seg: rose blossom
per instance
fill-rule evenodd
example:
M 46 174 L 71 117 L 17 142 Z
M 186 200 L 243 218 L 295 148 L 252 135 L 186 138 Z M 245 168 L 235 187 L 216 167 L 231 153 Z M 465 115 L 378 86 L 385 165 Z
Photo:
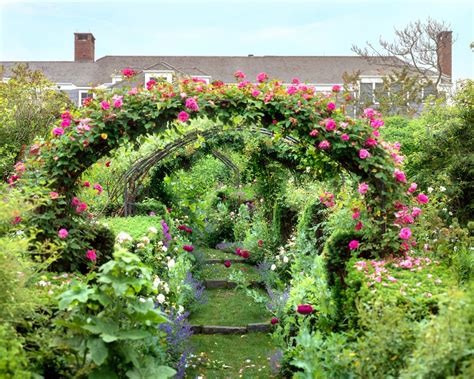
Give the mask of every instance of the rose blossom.
M 227 259 L 224 263 L 224 266 L 227 268 L 231 267 L 231 262 L 228 260 Z
M 123 96 L 121 96 L 115 95 L 112 100 L 113 100 L 113 105 L 115 108 L 119 108 L 122 107 L 123 103 Z
M 97 258 L 95 250 L 88 250 L 86 254 L 86 258 L 91 261 L 94 262 L 95 262 Z
M 330 111 L 333 111 L 336 107 L 336 106 L 333 102 L 329 102 L 327 105 L 327 109 Z
M 239 70 L 234 73 L 234 77 L 238 79 L 243 79 L 247 76 L 241 71 Z
M 356 224 L 355 229 L 357 231 L 358 231 L 362 229 L 363 225 L 364 224 L 360 221 Z
M 318 146 L 320 149 L 325 150 L 329 149 L 330 147 L 331 146 L 329 141 L 325 140 L 324 140 L 320 142 Z
M 424 204 L 428 203 L 429 199 L 428 198 L 425 194 L 421 193 L 417 196 L 417 200 L 420 204 Z
M 279 319 L 275 317 L 273 317 L 270 322 L 271 322 L 272 325 L 274 325 L 278 323 L 279 323 Z
M 410 228 L 403 228 L 400 230 L 399 237 L 402 239 L 407 240 L 411 237 L 412 233 Z
M 95 185 L 94 183 L 93 189 L 97 190 L 99 195 L 103 192 L 103 188 L 100 184 L 96 183 Z
M 184 111 L 181 111 L 178 115 L 178 117 L 179 121 L 184 122 L 186 122 L 189 118 L 190 117 L 188 113 Z
M 406 183 L 406 177 L 404 172 L 398 169 L 395 169 L 394 174 L 394 176 L 398 182 Z
M 361 159 L 365 159 L 371 156 L 371 154 L 365 149 L 361 149 L 359 152 L 359 158 Z
M 63 239 L 67 238 L 68 234 L 69 234 L 67 229 L 63 228 L 59 230 L 58 233 L 59 238 Z
M 122 71 L 122 75 L 128 78 L 129 78 L 135 75 L 135 73 L 133 69 L 129 68 L 124 68 Z
M 55 127 L 57 128 L 54 128 L 52 132 L 54 136 L 59 136 L 64 134 L 64 129 L 63 129 L 59 127 Z
M 342 134 L 344 135 L 341 135 L 341 139 L 345 141 L 347 141 L 351 138 L 346 134 Z
M 411 193 L 415 192 L 417 188 L 417 183 L 413 183 L 415 182 L 411 183 L 410 188 L 409 186 L 408 192 Z
M 50 198 L 54 200 L 58 198 L 59 196 L 60 195 L 56 192 L 52 191 L 51 193 L 50 191 Z
M 360 244 L 359 241 L 355 240 L 351 240 L 348 245 L 348 246 L 350 250 L 354 250 L 358 248 Z
M 297 312 L 304 315 L 310 314 L 313 312 L 313 308 L 311 305 L 307 304 L 301 304 L 297 306 Z
M 416 207 L 415 206 L 412 210 L 411 216 L 415 218 L 415 217 L 419 216 L 422 212 L 420 208 Z
M 359 184 L 358 188 L 358 192 L 361 194 L 365 194 L 368 190 L 369 189 L 369 185 L 368 184 L 364 182 L 364 183 Z
M 100 103 L 102 109 L 104 110 L 108 110 L 110 107 L 110 103 L 104 100 Z
M 339 91 L 340 93 L 341 88 L 342 87 L 338 85 L 334 85 L 332 88 L 332 92 L 338 93 Z
M 317 137 L 319 133 L 319 131 L 315 129 L 313 130 L 308 134 L 312 137 Z
M 187 251 L 188 252 L 192 252 L 194 249 L 194 247 L 190 245 L 183 245 L 183 250 Z
M 260 93 L 260 91 L 258 90 L 253 90 L 251 93 L 251 94 L 253 97 L 257 97 Z
M 257 81 L 261 83 L 268 79 L 268 75 L 264 72 L 257 74 Z
M 352 215 L 352 219 L 355 219 L 353 220 L 360 218 L 360 211 L 356 210 L 358 211 L 355 211 Z
M 191 97 L 186 99 L 185 106 L 189 109 L 193 111 L 199 111 L 199 107 L 196 100 L 193 98 Z
M 327 131 L 331 131 L 335 129 L 336 129 L 336 123 L 333 119 L 329 118 L 324 120 L 324 123 Z

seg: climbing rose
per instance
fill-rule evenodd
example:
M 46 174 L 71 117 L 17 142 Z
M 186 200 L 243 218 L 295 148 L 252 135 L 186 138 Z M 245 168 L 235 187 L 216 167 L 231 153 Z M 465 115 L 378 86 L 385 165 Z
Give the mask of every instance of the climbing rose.
M 296 86 L 290 86 L 289 88 L 288 86 L 287 93 L 287 94 L 291 95 L 295 94 L 298 90 Z
M 372 155 L 365 149 L 361 149 L 359 152 L 359 158 L 361 159 L 365 159 L 370 157 Z
M 63 129 L 59 127 L 55 127 L 57 128 L 54 128 L 52 132 L 54 136 L 59 136 L 64 134 L 64 129 Z
M 234 73 L 234 77 L 238 79 L 243 79 L 247 76 L 241 71 L 239 70 Z
M 199 107 L 195 99 L 191 97 L 186 99 L 185 106 L 189 109 L 193 111 L 199 111 Z
M 341 88 L 342 87 L 338 85 L 334 85 L 332 88 L 332 92 L 338 93 L 339 91 L 340 93 Z
M 103 192 L 103 187 L 99 184 L 94 184 L 93 189 L 97 190 L 99 195 L 100 194 Z
M 104 102 L 103 100 L 100 104 L 102 109 L 104 110 L 108 110 L 110 107 L 110 103 L 104 100 Z
M 352 240 L 350 241 L 348 246 L 350 250 L 354 250 L 358 248 L 360 244 L 359 241 L 356 240 Z
M 313 130 L 308 134 L 312 137 L 314 137 L 318 136 L 319 132 L 319 131 L 315 129 Z
M 268 79 L 268 75 L 264 72 L 257 74 L 257 81 L 261 83 Z
M 415 206 L 412 210 L 411 216 L 415 218 L 415 217 L 419 216 L 422 212 L 420 208 L 416 207 Z
M 241 252 L 241 257 L 245 258 L 243 259 L 248 259 L 250 255 L 249 251 L 245 250 Z
M 324 123 L 327 131 L 331 131 L 335 129 L 336 127 L 336 123 L 333 119 L 329 118 L 324 120 Z
M 353 220 L 360 218 L 360 211 L 356 210 L 358 211 L 355 211 L 352 215 L 352 219 L 355 219 Z
M 421 193 L 417 196 L 417 200 L 420 204 L 424 204 L 428 203 L 429 199 L 428 198 L 425 194 Z
M 411 193 L 415 192 L 417 188 L 417 184 L 413 182 L 412 184 L 411 182 L 410 188 L 409 186 L 408 192 Z
M 298 85 L 299 83 L 300 85 L 300 81 L 299 78 L 293 78 L 292 80 L 292 84 Z
M 336 106 L 333 102 L 329 102 L 327 105 L 327 109 L 330 111 L 333 111 L 336 107 Z
M 182 122 L 186 122 L 189 118 L 190 117 L 188 113 L 184 111 L 183 111 L 178 114 L 178 119 Z
M 86 254 L 86 258 L 93 262 L 95 262 L 97 258 L 95 250 L 88 250 Z
M 122 107 L 123 103 L 123 96 L 119 96 L 115 95 L 113 98 L 113 105 L 115 108 L 119 108 Z
M 330 147 L 331 146 L 329 141 L 325 140 L 324 140 L 320 142 L 318 146 L 320 149 L 325 150 L 329 149 Z
M 399 237 L 402 239 L 407 240 L 411 237 L 412 233 L 410 229 L 411 228 L 403 228 L 400 230 Z
M 253 97 L 257 97 L 260 93 L 260 91 L 258 90 L 253 90 L 251 93 L 251 94 Z
M 79 213 L 81 213 L 87 209 L 87 204 L 83 202 L 81 202 L 76 208 L 76 212 Z
M 194 250 L 193 246 L 189 245 L 183 245 L 183 250 L 187 251 L 188 252 L 192 252 Z
M 67 229 L 63 228 L 59 230 L 58 233 L 59 238 L 63 239 L 67 238 L 68 234 L 69 234 Z
M 306 314 L 310 314 L 313 312 L 313 308 L 311 305 L 307 304 L 301 304 L 297 306 L 297 311 L 298 313 L 306 315 Z
M 129 78 L 135 75 L 135 73 L 133 69 L 130 68 L 126 68 L 122 70 L 122 75 L 128 78 Z
M 379 119 L 373 119 L 372 121 L 371 119 L 370 125 L 374 128 L 376 129 L 384 125 L 384 121 Z
M 369 185 L 368 184 L 364 182 L 364 183 L 359 184 L 358 188 L 358 192 L 361 194 L 365 194 L 368 190 L 369 189 Z
M 275 317 L 274 316 L 271 320 L 271 324 L 274 325 L 278 323 L 279 323 L 279 319 Z
M 224 265 L 227 269 L 228 268 L 231 266 L 231 262 L 228 260 L 227 259 L 224 263 Z
M 58 198 L 59 196 L 60 195 L 56 192 L 52 191 L 51 193 L 50 191 L 50 198 L 54 200 Z
M 73 197 L 72 202 L 71 200 L 71 205 L 73 206 L 77 206 L 81 203 L 79 199 L 77 197 Z
M 358 231 L 362 229 L 363 225 L 364 224 L 360 221 L 356 224 L 355 229 L 357 231 Z
M 341 135 L 341 139 L 345 141 L 347 141 L 351 138 L 346 134 L 342 134 L 344 135 Z
M 186 227 L 184 230 L 185 232 L 191 234 L 192 232 L 192 228 Z
M 365 117 L 369 118 L 373 118 L 376 114 L 376 111 L 374 109 L 370 108 L 365 108 L 363 112 Z
M 398 182 L 406 183 L 406 177 L 404 172 L 398 169 L 397 168 L 394 172 L 394 176 Z
M 61 125 L 62 128 L 69 127 L 71 123 L 71 119 L 67 118 L 66 118 L 62 120 Z
M 83 186 L 89 188 L 90 186 L 90 182 L 89 181 L 85 181 L 83 184 Z
M 377 141 L 376 140 L 372 138 L 368 138 L 365 142 L 365 145 L 369 147 L 375 147 L 377 145 Z
M 147 90 L 149 90 L 153 89 L 153 88 L 156 83 L 156 81 L 152 79 L 150 80 L 146 83 Z

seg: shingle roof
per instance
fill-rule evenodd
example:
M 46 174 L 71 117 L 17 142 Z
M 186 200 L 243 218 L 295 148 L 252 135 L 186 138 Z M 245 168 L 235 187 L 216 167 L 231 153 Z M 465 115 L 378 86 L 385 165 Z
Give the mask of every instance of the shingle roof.
M 359 70 L 363 75 L 380 75 L 392 70 L 383 65 L 379 58 L 366 58 L 355 56 L 105 56 L 92 63 L 47 61 L 17 62 L 0 62 L 6 68 L 4 76 L 8 77 L 11 67 L 17 63 L 27 63 L 31 69 L 39 69 L 51 80 L 57 83 L 72 83 L 78 86 L 90 86 L 111 82 L 111 75 L 120 72 L 123 68 L 128 67 L 138 70 L 151 69 L 155 67 L 172 67 L 190 75 L 209 75 L 214 80 L 221 80 L 225 82 L 234 82 L 233 72 L 240 70 L 246 73 L 249 80 L 253 81 L 257 74 L 265 71 L 271 78 L 275 78 L 287 83 L 296 76 L 302 81 L 311 83 L 328 84 L 341 83 L 344 72 L 352 73 Z M 387 58 L 393 62 L 396 58 Z

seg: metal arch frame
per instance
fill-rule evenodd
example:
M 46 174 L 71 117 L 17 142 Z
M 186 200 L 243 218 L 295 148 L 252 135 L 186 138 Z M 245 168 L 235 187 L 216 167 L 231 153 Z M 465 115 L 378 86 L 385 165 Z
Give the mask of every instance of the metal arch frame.
M 144 179 L 152 167 L 162 160 L 170 156 L 173 152 L 194 142 L 200 137 L 209 137 L 219 133 L 224 133 L 223 129 L 212 129 L 205 131 L 194 131 L 187 134 L 178 140 L 170 143 L 163 148 L 156 151 L 143 158 L 137 160 L 128 171 L 121 175 L 111 192 L 108 203 L 117 198 L 120 192 L 120 188 L 123 188 L 123 194 L 124 202 L 122 211 L 124 216 L 131 214 L 137 187 Z M 212 151 L 213 155 L 227 166 L 233 170 L 236 175 L 236 180 L 240 182 L 240 176 L 237 166 L 229 159 L 217 151 Z M 274 133 L 268 129 L 253 127 L 249 129 L 239 128 L 232 129 L 232 131 L 244 131 L 248 130 L 273 137 Z M 299 144 L 298 140 L 290 136 L 282 137 L 283 142 L 293 145 Z

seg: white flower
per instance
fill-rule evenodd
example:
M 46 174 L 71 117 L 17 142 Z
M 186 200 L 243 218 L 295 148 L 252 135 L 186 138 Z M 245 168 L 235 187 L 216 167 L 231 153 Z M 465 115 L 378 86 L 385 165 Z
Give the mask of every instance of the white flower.
M 439 189 L 441 192 L 445 192 L 446 191 L 446 187 L 442 186 L 441 185 Z
M 161 247 L 162 251 L 166 252 L 168 249 L 166 246 L 163 246 Z
M 157 228 L 152 226 L 148 228 L 148 232 L 152 234 L 157 234 L 158 232 Z
M 155 277 L 155 278 L 152 285 L 153 289 L 155 289 L 156 290 L 161 282 L 161 281 L 159 277 Z
M 170 269 L 176 266 L 174 265 L 176 264 L 174 259 L 170 259 L 167 264 L 169 269 Z
M 143 243 L 139 243 L 135 246 L 139 249 L 146 247 L 145 246 L 145 244 Z
M 283 258 L 283 262 L 286 263 L 288 263 L 289 259 L 287 256 L 284 256 Z
M 157 300 L 160 304 L 164 303 L 166 299 L 164 295 L 162 294 L 158 294 L 157 296 Z
M 127 233 L 125 232 L 121 232 L 117 235 L 116 239 L 119 244 L 122 244 L 127 242 L 131 242 L 133 238 Z
M 277 267 L 276 266 L 275 264 L 272 264 L 270 268 L 272 271 L 275 271 Z
M 145 303 L 146 301 L 146 299 L 142 297 L 140 297 L 139 300 L 141 303 Z
M 431 187 L 428 187 L 427 191 L 430 193 L 431 193 L 435 190 Z
M 142 240 L 144 244 L 148 244 L 150 243 L 150 239 L 148 237 L 144 236 L 141 240 Z
M 181 305 L 179 305 L 178 310 L 178 314 L 182 314 L 184 311 L 184 307 Z

